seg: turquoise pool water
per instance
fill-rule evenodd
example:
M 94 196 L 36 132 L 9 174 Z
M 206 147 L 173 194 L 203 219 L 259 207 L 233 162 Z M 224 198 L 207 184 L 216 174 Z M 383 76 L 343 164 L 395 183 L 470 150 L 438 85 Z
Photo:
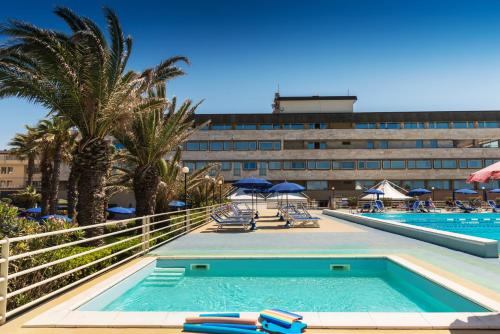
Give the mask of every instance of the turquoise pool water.
M 472 236 L 481 237 L 500 241 L 500 214 L 492 213 L 480 213 L 476 214 L 472 213 L 394 213 L 368 213 L 362 215 L 382 219 L 389 220 L 425 227 L 452 232 L 464 234 Z
M 157 260 L 81 306 L 78 310 L 91 311 L 194 311 L 198 312 L 211 311 L 252 311 L 257 312 L 267 308 L 281 308 L 295 311 L 312 312 L 483 312 L 488 310 L 456 294 L 385 258 L 288 258 L 286 259 L 223 259 Z

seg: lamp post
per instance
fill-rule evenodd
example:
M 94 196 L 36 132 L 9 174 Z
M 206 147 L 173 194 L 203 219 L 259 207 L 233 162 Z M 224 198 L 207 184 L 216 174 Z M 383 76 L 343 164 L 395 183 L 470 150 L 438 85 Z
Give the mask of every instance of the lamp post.
M 208 174 L 206 175 L 205 176 L 205 206 L 208 206 L 208 184 L 210 180 L 210 176 Z
M 331 208 L 334 209 L 335 209 L 335 187 L 332 187 L 331 189 L 332 193 L 331 200 Z
M 217 182 L 215 178 L 211 178 L 212 184 L 213 182 L 212 189 L 212 206 L 216 201 L 215 196 L 216 184 Z
M 184 175 L 184 201 L 185 205 L 184 209 L 184 226 L 187 231 L 188 220 L 187 218 L 188 212 L 188 203 L 187 184 L 187 176 L 190 171 L 189 167 L 185 166 L 181 169 L 181 171 Z
M 185 209 L 187 210 L 188 206 L 188 202 L 187 185 L 187 178 L 188 174 L 190 171 L 189 167 L 185 166 L 181 170 L 184 175 L 184 195 Z
M 435 198 L 434 191 L 435 191 L 435 187 L 433 186 L 431 187 L 432 193 L 432 200 L 436 199 Z
M 219 204 L 222 204 L 222 187 L 223 183 L 222 179 L 219 179 L 217 183 L 219 186 Z
M 483 186 L 481 187 L 483 194 L 483 201 L 485 201 L 486 203 L 487 199 L 487 195 L 485 186 Z

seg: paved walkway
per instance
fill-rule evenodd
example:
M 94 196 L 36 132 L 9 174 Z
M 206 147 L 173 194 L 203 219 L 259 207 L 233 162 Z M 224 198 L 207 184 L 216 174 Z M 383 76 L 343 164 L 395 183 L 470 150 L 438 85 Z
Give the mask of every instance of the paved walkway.
M 324 215 L 319 211 L 313 213 L 321 218 L 320 228 L 305 228 L 283 229 L 283 222 L 278 222 L 271 211 L 267 211 L 258 223 L 259 230 L 254 232 L 244 232 L 234 228 L 218 233 L 214 225 L 210 225 L 152 251 L 152 255 L 172 256 L 249 255 L 299 255 L 330 254 L 334 255 L 349 254 L 365 254 L 396 255 L 405 257 L 437 273 L 447 277 L 500 301 L 500 259 L 485 259 L 406 237 L 382 231 Z

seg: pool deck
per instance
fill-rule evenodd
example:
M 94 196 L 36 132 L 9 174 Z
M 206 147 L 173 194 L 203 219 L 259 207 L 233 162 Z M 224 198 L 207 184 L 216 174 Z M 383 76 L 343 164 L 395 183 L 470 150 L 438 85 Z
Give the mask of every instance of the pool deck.
M 251 232 L 242 231 L 236 228 L 229 228 L 217 233 L 215 226 L 210 224 L 152 251 L 149 255 L 162 257 L 239 256 L 362 256 L 392 255 L 400 257 L 436 274 L 500 303 L 500 260 L 481 258 L 402 236 L 381 231 L 346 221 L 323 215 L 318 211 L 313 213 L 321 218 L 320 228 L 305 227 L 301 228 L 285 229 L 282 222 L 277 221 L 273 211 L 266 210 L 258 223 L 258 230 Z M 10 321 L 0 328 L 0 333 L 26 334 L 67 333 L 81 334 L 96 333 L 96 328 L 27 328 L 22 326 L 31 319 L 91 288 L 118 273 L 138 263 L 138 259 L 98 277 Z M 500 330 L 434 330 L 326 329 L 309 329 L 306 333 L 389 333 L 394 334 L 407 333 L 500 333 Z M 126 333 L 181 333 L 181 329 L 169 328 L 98 328 L 98 334 Z

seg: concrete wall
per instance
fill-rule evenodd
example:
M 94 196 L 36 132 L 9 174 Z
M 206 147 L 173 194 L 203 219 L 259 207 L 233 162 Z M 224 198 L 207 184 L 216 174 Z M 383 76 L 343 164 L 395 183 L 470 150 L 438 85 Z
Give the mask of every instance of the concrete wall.
M 364 225 L 374 228 L 420 240 L 481 257 L 490 258 L 498 258 L 498 241 L 489 239 L 475 237 L 454 233 L 442 231 L 416 226 L 367 217 L 327 209 L 322 212 L 327 215 Z

